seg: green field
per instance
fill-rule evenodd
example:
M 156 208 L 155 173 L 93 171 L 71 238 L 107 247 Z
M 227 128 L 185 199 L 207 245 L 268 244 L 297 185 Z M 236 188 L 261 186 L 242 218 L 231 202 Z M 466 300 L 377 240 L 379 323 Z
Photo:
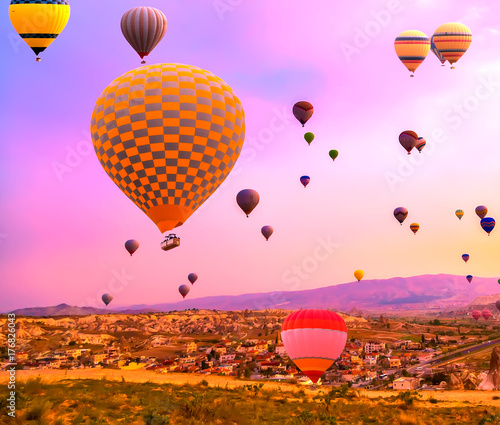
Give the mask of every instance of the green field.
M 237 388 L 211 387 L 204 381 L 197 385 L 143 384 L 102 380 L 70 380 L 47 384 L 37 378 L 18 385 L 17 401 L 17 419 L 10 419 L 5 412 L 6 387 L 0 389 L 0 423 L 29 425 L 34 424 L 60 425 L 69 424 L 146 424 L 150 425 L 177 424 L 205 425 L 210 424 L 239 424 L 246 425 L 269 424 L 350 424 L 404 424 L 408 425 L 447 424 L 477 424 L 500 423 L 500 410 L 494 406 L 468 405 L 468 401 L 452 403 L 430 397 L 425 400 L 413 392 L 395 392 L 388 397 L 368 398 L 347 387 L 310 392 L 299 389 L 295 390 L 265 389 L 253 382 Z

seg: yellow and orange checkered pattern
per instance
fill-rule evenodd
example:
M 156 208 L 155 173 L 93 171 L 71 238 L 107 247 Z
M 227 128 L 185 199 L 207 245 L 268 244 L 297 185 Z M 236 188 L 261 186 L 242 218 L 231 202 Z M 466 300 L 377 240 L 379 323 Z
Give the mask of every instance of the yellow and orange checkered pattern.
M 103 168 L 119 188 L 156 223 L 163 233 L 182 224 L 216 189 L 225 179 L 233 167 L 243 146 L 245 127 L 244 113 L 241 103 L 232 90 L 224 81 L 209 72 L 193 66 L 177 64 L 158 64 L 141 67 L 126 73 L 112 82 L 103 92 L 97 101 L 92 115 L 91 130 L 95 151 Z

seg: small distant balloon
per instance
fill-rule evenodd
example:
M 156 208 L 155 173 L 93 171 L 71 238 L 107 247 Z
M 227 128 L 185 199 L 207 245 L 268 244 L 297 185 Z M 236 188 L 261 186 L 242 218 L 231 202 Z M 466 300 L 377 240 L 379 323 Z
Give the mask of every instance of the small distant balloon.
M 354 272 L 354 276 L 357 280 L 358 282 L 362 280 L 364 276 L 364 271 L 359 269 Z
M 406 151 L 410 154 L 412 149 L 416 146 L 418 139 L 418 135 L 413 131 L 408 131 L 410 130 L 406 131 L 403 131 L 399 136 L 399 141 L 400 143 Z
M 423 137 L 419 137 L 415 146 L 417 150 L 418 150 L 420 154 L 421 152 L 425 146 L 426 145 L 426 141 Z
M 186 296 L 190 291 L 190 287 L 188 285 L 184 284 L 179 287 L 179 292 L 182 296 L 184 299 Z
M 131 257 L 135 251 L 139 248 L 139 242 L 136 240 L 127 240 L 125 244 L 125 248 L 129 253 Z
M 112 294 L 106 293 L 102 295 L 102 301 L 104 302 L 106 306 L 113 300 L 113 296 L 111 295 Z
M 408 213 L 408 211 L 406 208 L 402 207 L 398 207 L 393 211 L 394 216 L 401 225 L 407 217 Z
M 480 222 L 481 226 L 485 232 L 489 235 L 494 228 L 495 226 L 495 221 L 493 218 L 489 217 L 486 217 L 480 220 L 482 221 Z
M 260 197 L 257 191 L 250 189 L 241 190 L 237 195 L 236 199 L 237 203 L 241 209 L 245 212 L 247 218 L 254 209 L 258 204 L 260 200 Z
M 484 319 L 487 320 L 491 317 L 492 313 L 487 309 L 484 309 L 481 314 Z
M 191 273 L 188 275 L 188 279 L 191 284 L 194 284 L 198 278 L 198 275 L 195 273 Z
M 488 212 L 488 211 L 487 207 L 483 205 L 480 205 L 476 207 L 475 211 L 479 218 L 482 219 L 485 217 Z
M 469 283 L 471 283 L 472 279 L 473 281 L 473 276 L 471 275 L 467 275 L 466 278 Z
M 413 232 L 416 236 L 416 234 L 420 227 L 418 223 L 412 223 L 411 225 L 410 223 L 410 228 Z
M 463 261 L 466 262 L 468 261 L 470 257 L 469 254 L 463 254 L 462 257 Z
M 306 101 L 298 101 L 293 107 L 293 111 L 292 109 L 293 114 L 295 117 L 302 125 L 304 128 L 305 123 L 310 119 L 313 114 L 314 110 L 314 108 L 312 104 Z
M 261 232 L 264 237 L 265 237 L 266 241 L 268 241 L 270 237 L 273 233 L 273 227 L 268 225 L 261 227 Z
M 477 321 L 481 316 L 481 312 L 477 310 L 474 310 L 471 314 L 471 315 L 474 319 L 475 320 Z
M 460 209 L 459 209 L 455 211 L 455 215 L 459 218 L 460 221 L 462 217 L 463 217 L 464 213 L 464 211 Z
M 434 34 L 431 38 L 431 46 L 430 48 L 431 50 L 435 55 L 441 63 L 444 68 L 446 60 L 445 58 L 444 58 L 436 47 L 435 43 L 434 42 Z
M 307 185 L 308 185 L 310 181 L 310 177 L 308 176 L 302 176 L 300 177 L 300 181 L 303 185 L 305 189 Z
M 333 161 L 334 160 L 338 157 L 339 152 L 336 150 L 330 150 L 329 153 L 330 159 L 331 157 Z
M 315 137 L 313 133 L 312 132 L 308 132 L 304 134 L 304 138 L 309 145 L 310 145 L 312 141 L 313 141 Z

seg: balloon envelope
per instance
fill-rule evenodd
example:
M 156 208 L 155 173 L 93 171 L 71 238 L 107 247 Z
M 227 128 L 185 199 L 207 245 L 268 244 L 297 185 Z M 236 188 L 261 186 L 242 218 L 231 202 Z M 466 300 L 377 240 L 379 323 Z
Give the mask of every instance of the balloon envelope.
M 261 231 L 262 235 L 266 238 L 266 242 L 269 238 L 273 233 L 273 227 L 268 225 L 261 227 Z
M 135 251 L 139 248 L 139 242 L 136 240 L 127 240 L 125 243 L 125 247 L 126 249 L 129 253 L 132 256 Z
M 467 275 L 466 278 L 469 283 L 471 283 L 471 282 L 473 278 L 473 276 L 471 275 Z
M 487 320 L 491 317 L 492 313 L 487 309 L 484 309 L 481 314 L 484 319 Z
M 460 59 L 470 46 L 472 39 L 472 34 L 470 30 L 466 25 L 459 23 L 448 23 L 442 25 L 437 28 L 433 36 L 433 40 L 437 50 L 438 50 L 442 57 L 446 59 L 452 65 Z
M 338 153 L 339 154 L 337 150 L 330 150 L 329 152 L 329 156 L 334 160 L 338 157 Z
M 418 140 L 418 136 L 415 132 L 411 131 L 403 131 L 399 136 L 399 141 L 400 143 L 406 151 L 407 151 L 409 155 L 411 151 L 416 145 Z
M 190 287 L 188 285 L 184 284 L 179 287 L 179 292 L 182 296 L 184 298 L 190 291 Z
M 425 146 L 426 145 L 426 141 L 423 137 L 419 137 L 415 145 L 415 147 L 421 154 L 421 152 Z
M 188 275 L 188 279 L 191 284 L 194 284 L 198 278 L 198 275 L 195 273 L 191 273 Z
M 480 220 L 482 221 L 480 222 L 481 226 L 485 232 L 489 235 L 494 228 L 495 226 L 495 221 L 493 218 L 489 217 L 486 217 Z
M 486 215 L 488 212 L 488 211 L 487 207 L 483 205 L 480 205 L 476 207 L 475 211 L 479 218 L 483 219 Z
M 309 145 L 310 145 L 312 141 L 313 141 L 315 136 L 314 135 L 312 132 L 308 132 L 304 134 L 304 138 Z
M 67 0 L 12 0 L 9 7 L 9 14 L 11 22 L 14 28 L 37 56 L 37 61 L 40 61 L 39 53 L 43 52 L 56 38 L 64 29 L 70 17 L 70 7 Z
M 92 116 L 91 131 L 95 152 L 105 171 L 122 192 L 144 212 L 157 226 L 162 233 L 182 225 L 208 198 L 225 179 L 234 166 L 243 145 L 245 125 L 243 109 L 239 100 L 225 82 L 209 72 L 193 66 L 177 64 L 156 64 L 135 69 L 114 80 L 103 92 L 97 101 Z
M 410 228 L 413 232 L 415 235 L 419 229 L 419 227 L 420 227 L 418 223 L 412 223 L 411 225 L 410 223 Z
M 306 122 L 310 119 L 313 114 L 314 110 L 314 108 L 312 104 L 306 101 L 300 101 L 296 103 L 295 104 L 292 109 L 293 114 L 298 121 L 304 126 Z
M 362 270 L 356 270 L 354 273 L 354 277 L 356 278 L 358 282 L 361 281 L 364 276 L 364 271 Z
M 426 34 L 420 31 L 412 30 L 405 31 L 398 35 L 394 43 L 395 50 L 398 57 L 408 70 L 413 74 L 415 70 L 419 67 L 426 57 L 430 48 L 430 41 Z
M 257 191 L 250 189 L 245 189 L 240 191 L 237 195 L 236 199 L 237 203 L 241 209 L 245 212 L 247 218 L 254 209 L 258 204 L 260 200 L 260 197 Z
M 407 217 L 408 213 L 408 211 L 406 208 L 402 207 L 398 207 L 393 211 L 394 216 L 401 225 Z
M 124 36 L 128 42 L 139 55 L 142 59 L 150 53 L 163 38 L 167 29 L 167 19 L 161 11 L 155 8 L 142 6 L 130 9 L 122 16 L 121 23 L 121 29 Z
M 459 218 L 460 221 L 462 217 L 463 217 L 464 213 L 464 211 L 460 209 L 459 209 L 455 211 L 455 215 Z
M 329 368 L 342 352 L 345 346 L 347 338 L 347 329 L 343 318 L 332 311 L 312 309 L 303 309 L 290 314 L 285 320 L 282 326 L 281 335 L 287 354 L 297 367 L 315 383 L 319 380 L 322 374 Z
M 434 34 L 431 38 L 431 44 L 430 48 L 431 50 L 439 60 L 443 67 L 446 60 L 441 54 L 437 48 L 434 42 Z
M 468 261 L 470 257 L 469 254 L 464 254 L 463 253 L 462 258 L 464 261 L 465 262 L 467 262 Z
M 301 176 L 300 178 L 300 182 L 303 184 L 304 188 L 308 185 L 310 181 L 310 177 L 308 176 Z
M 102 301 L 104 302 L 106 306 L 113 300 L 113 296 L 111 295 L 112 294 L 106 293 L 102 295 Z
M 477 310 L 474 310 L 471 314 L 472 317 L 477 321 L 481 316 L 481 312 Z

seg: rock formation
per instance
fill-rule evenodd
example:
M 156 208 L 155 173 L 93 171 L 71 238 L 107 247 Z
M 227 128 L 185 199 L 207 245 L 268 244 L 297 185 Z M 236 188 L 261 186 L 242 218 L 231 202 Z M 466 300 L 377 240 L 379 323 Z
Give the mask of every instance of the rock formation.
M 498 347 L 495 347 L 492 352 L 490 363 L 490 368 L 488 373 L 485 379 L 479 384 L 478 389 L 483 390 L 496 390 L 500 389 L 500 351 Z

